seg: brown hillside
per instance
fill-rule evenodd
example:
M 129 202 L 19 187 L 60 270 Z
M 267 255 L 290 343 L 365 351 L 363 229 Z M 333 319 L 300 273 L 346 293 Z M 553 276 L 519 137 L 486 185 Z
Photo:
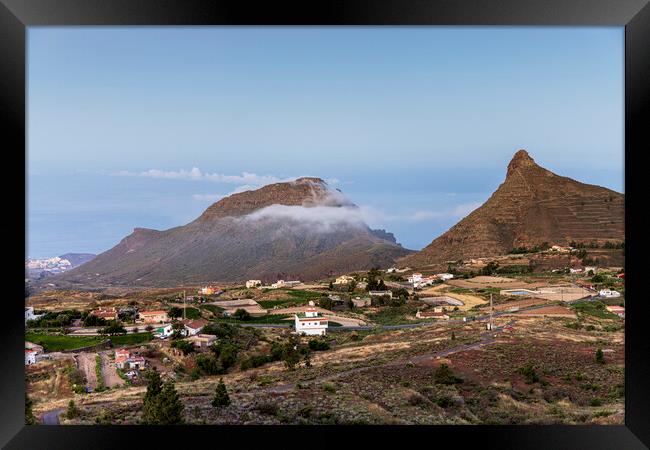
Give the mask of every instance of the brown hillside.
M 517 247 L 530 247 L 546 242 L 550 244 L 567 244 L 572 241 L 581 242 L 624 241 L 624 195 L 602 187 L 582 183 L 566 177 L 559 176 L 537 165 L 525 150 L 519 150 L 508 165 L 506 179 L 486 202 L 422 250 L 398 261 L 403 266 L 425 266 L 454 260 L 502 255 Z
M 138 228 L 114 247 L 81 266 L 47 281 L 56 283 L 59 287 L 92 286 L 173 286 L 218 281 L 241 281 L 252 278 L 267 281 L 282 279 L 311 280 L 355 270 L 368 269 L 375 266 L 386 267 L 411 252 L 397 244 L 392 234 L 379 230 L 372 230 L 360 220 L 335 222 L 324 228 L 318 221 L 308 220 L 315 206 L 326 216 L 332 213 L 343 212 L 337 216 L 346 219 L 358 209 L 338 191 L 329 188 L 325 182 L 317 178 L 302 178 L 292 182 L 272 184 L 256 190 L 234 194 L 213 204 L 198 218 L 189 224 L 163 231 Z M 250 216 L 268 207 L 279 207 L 283 209 L 261 217 Z

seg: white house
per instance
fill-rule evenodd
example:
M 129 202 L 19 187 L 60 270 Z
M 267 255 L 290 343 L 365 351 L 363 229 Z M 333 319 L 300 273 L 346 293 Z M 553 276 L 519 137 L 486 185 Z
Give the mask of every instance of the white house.
M 585 266 L 584 269 L 585 273 L 587 273 L 591 271 L 594 273 L 596 273 L 597 269 L 597 267 L 593 266 Z
M 200 319 L 183 321 L 184 327 L 186 331 L 186 335 L 194 336 L 200 333 L 205 326 L 209 324 L 208 320 L 200 318 Z
M 577 273 L 581 273 L 582 271 L 582 269 L 580 268 L 571 268 L 569 269 L 570 273 L 574 274 Z
M 621 295 L 618 291 L 607 289 L 603 289 L 599 291 L 599 296 L 609 298 L 613 298 L 620 297 Z
M 164 326 L 156 329 L 156 332 L 158 336 L 164 339 L 169 337 L 173 334 L 173 330 L 172 325 L 166 325 Z
M 279 280 L 275 283 L 271 284 L 270 288 L 275 289 L 286 286 L 285 285 L 285 281 L 283 280 Z
M 26 324 L 28 320 L 35 320 L 41 317 L 43 315 L 38 315 L 34 314 L 34 308 L 32 307 L 25 307 L 25 322 Z
M 390 267 L 392 268 L 388 268 L 386 271 L 386 273 L 393 273 L 397 270 L 396 269 L 395 267 Z
M 248 280 L 246 283 L 246 288 L 253 288 L 261 286 L 262 284 L 261 280 Z
M 420 273 L 414 273 L 406 280 L 410 283 L 414 283 L 413 284 L 421 282 L 422 278 L 422 274 Z
M 346 285 L 354 281 L 354 277 L 346 275 L 342 275 L 335 280 L 333 284 L 342 285 Z
M 454 277 L 454 275 L 449 273 L 441 273 L 436 275 L 438 278 L 444 281 L 455 278 Z
M 295 329 L 298 334 L 313 335 L 325 335 L 328 327 L 328 319 L 324 317 L 312 306 L 310 306 L 302 313 L 294 314 L 295 322 Z M 309 305 L 313 305 L 312 301 Z
M 36 363 L 36 359 L 37 351 L 32 349 L 25 349 L 25 365 L 29 365 L 34 364 Z

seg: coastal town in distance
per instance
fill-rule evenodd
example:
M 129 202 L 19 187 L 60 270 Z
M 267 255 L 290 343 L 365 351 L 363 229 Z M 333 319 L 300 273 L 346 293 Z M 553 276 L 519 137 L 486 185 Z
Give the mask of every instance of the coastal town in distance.
M 318 177 L 302 177 L 232 194 L 215 202 L 191 223 L 166 230 L 138 228 L 102 254 L 70 254 L 25 262 L 25 359 L 27 422 L 56 425 L 129 424 L 495 424 L 624 424 L 625 243 L 623 194 L 554 173 L 538 165 L 527 150 L 519 150 L 503 163 L 505 176 L 488 200 L 418 252 L 403 247 L 389 231 L 367 226 L 354 200 Z

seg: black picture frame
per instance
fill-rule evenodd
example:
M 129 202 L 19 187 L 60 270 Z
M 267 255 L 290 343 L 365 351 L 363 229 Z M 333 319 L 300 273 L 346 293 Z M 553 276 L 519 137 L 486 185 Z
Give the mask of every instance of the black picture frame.
M 4 320 L 0 329 L 2 336 L 0 443 L 10 449 L 130 448 L 134 441 L 146 442 L 147 447 L 169 446 L 173 443 L 199 445 L 202 441 L 224 446 L 248 444 L 252 436 L 268 445 L 293 445 L 294 440 L 308 439 L 311 447 L 335 446 L 338 439 L 362 439 L 365 446 L 378 444 L 392 438 L 409 445 L 437 445 L 446 441 L 455 447 L 567 449 L 637 449 L 650 447 L 650 340 L 645 336 L 642 293 L 642 258 L 646 247 L 643 215 L 635 213 L 634 205 L 643 206 L 643 152 L 650 149 L 648 119 L 650 103 L 650 7 L 647 0 L 448 0 L 438 1 L 360 0 L 301 2 L 265 2 L 201 0 L 0 0 L 0 112 L 5 162 L 10 156 L 14 162 L 5 165 L 5 202 L 10 202 L 1 225 L 7 240 L 13 244 L 9 256 L 5 255 L 5 277 Z M 631 300 L 626 305 L 625 426 L 518 426 L 348 427 L 334 431 L 327 427 L 192 427 L 191 433 L 170 427 L 107 426 L 24 426 L 24 365 L 22 359 L 24 327 L 20 312 L 24 273 L 25 242 L 17 238 L 25 232 L 26 106 L 26 27 L 48 25 L 420 25 L 625 26 L 625 142 L 626 258 L 633 262 L 626 267 L 626 291 Z

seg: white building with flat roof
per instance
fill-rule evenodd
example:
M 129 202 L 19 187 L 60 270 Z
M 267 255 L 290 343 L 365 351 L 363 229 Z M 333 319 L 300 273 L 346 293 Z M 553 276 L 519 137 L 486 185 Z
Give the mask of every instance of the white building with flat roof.
M 298 334 L 311 335 L 325 335 L 328 327 L 328 319 L 322 316 L 313 306 L 313 302 L 310 302 L 310 306 L 303 312 L 294 315 L 295 319 L 295 329 Z
M 262 284 L 261 280 L 248 280 L 246 283 L 246 288 L 253 288 L 261 286 Z

